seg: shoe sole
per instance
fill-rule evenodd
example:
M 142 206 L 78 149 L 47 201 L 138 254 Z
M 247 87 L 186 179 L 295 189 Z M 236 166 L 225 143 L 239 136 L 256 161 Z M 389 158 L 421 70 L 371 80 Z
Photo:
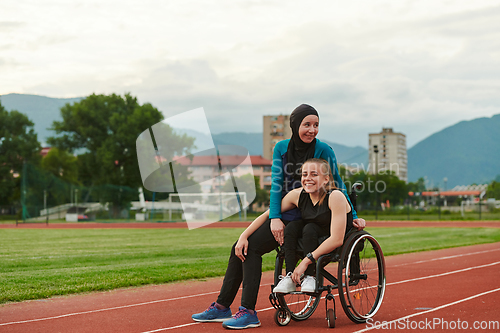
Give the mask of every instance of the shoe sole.
M 232 318 L 233 317 L 229 317 L 225 318 L 221 318 L 213 319 L 208 320 L 210 319 L 198 319 L 192 318 L 194 321 L 199 322 L 223 322 Z
M 278 290 L 274 289 L 273 292 L 274 293 L 286 294 L 289 293 L 296 292 L 296 288 L 295 290 Z
M 303 293 L 309 293 L 307 294 L 315 293 L 317 292 L 313 289 L 314 290 L 309 290 L 305 289 L 307 290 L 301 289 L 302 294 Z
M 261 326 L 261 325 L 260 321 L 258 324 L 249 324 L 243 327 L 239 327 L 226 325 L 225 324 L 221 325 L 225 328 L 230 329 L 240 329 L 253 328 Z

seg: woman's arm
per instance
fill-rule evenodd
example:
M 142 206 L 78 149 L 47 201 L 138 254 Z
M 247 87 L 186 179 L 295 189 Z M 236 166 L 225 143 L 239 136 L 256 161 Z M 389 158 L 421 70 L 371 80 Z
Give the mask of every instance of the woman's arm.
M 245 260 L 245 256 L 247 255 L 248 243 L 248 238 L 268 219 L 269 215 L 269 210 L 267 210 L 258 217 L 243 231 L 238 240 L 235 246 L 235 254 L 243 263 Z
M 330 237 L 325 240 L 317 249 L 312 252 L 314 258 L 319 258 L 320 256 L 331 252 L 342 245 L 343 243 L 347 221 L 347 216 L 349 205 L 344 195 L 338 191 L 333 191 L 330 195 L 328 203 L 331 210 L 331 224 Z
M 298 203 L 300 195 L 300 194 L 303 189 L 302 187 L 295 189 L 291 191 L 285 196 L 281 202 L 281 212 L 284 212 L 295 208 L 298 207 Z
M 298 188 L 291 191 L 285 196 L 281 202 L 281 213 L 292 209 L 298 206 L 298 199 L 300 195 L 302 188 Z M 281 219 L 271 219 L 270 228 L 273 235 L 276 240 L 280 246 L 284 244 L 284 232 L 285 226 Z
M 284 242 L 284 230 L 285 226 L 281 219 L 281 206 L 282 192 L 284 180 L 284 173 L 282 155 L 283 148 L 281 147 L 284 145 L 288 146 L 288 142 L 279 141 L 275 146 L 273 153 L 273 158 L 271 170 L 272 172 L 272 182 L 270 194 L 270 217 L 271 221 L 270 226 L 271 231 L 276 241 L 282 246 Z
M 334 152 L 331 147 L 324 143 L 327 147 L 322 152 L 320 157 L 328 161 L 330 165 L 333 174 L 333 178 L 336 186 L 344 193 L 347 200 L 351 205 L 349 196 L 348 196 L 345 184 L 341 178 L 338 170 L 336 157 Z M 358 219 L 357 212 L 353 209 L 353 219 Z
M 253 221 L 243 232 L 240 236 L 237 243 L 235 247 L 235 253 L 237 257 L 244 261 L 247 254 L 248 244 L 248 239 L 269 217 L 269 209 Z M 298 199 L 300 195 L 301 188 L 299 188 L 289 192 L 283 199 L 281 203 L 281 212 L 287 211 L 294 208 L 298 206 Z
M 282 194 L 284 179 L 284 172 L 285 172 L 282 159 L 282 155 L 284 147 L 288 147 L 289 140 L 284 140 L 276 143 L 273 153 L 273 157 L 271 170 L 272 174 L 272 181 L 270 195 L 270 210 L 269 219 L 281 219 L 281 206 Z
M 328 203 L 332 213 L 331 216 L 331 225 L 330 236 L 312 252 L 313 257 L 317 260 L 320 256 L 331 252 L 342 245 L 344 237 L 347 220 L 347 215 L 350 205 L 344 195 L 339 191 L 335 191 L 330 194 Z M 292 275 L 293 280 L 298 283 L 300 282 L 300 278 L 307 268 L 308 265 L 313 263 L 306 256 L 295 269 Z

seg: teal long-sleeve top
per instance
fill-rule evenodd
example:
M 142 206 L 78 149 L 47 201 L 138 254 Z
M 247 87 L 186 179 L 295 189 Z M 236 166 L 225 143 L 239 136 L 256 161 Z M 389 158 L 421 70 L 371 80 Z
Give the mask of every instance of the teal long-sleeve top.
M 300 219 L 300 211 L 296 209 L 287 212 L 281 213 L 281 200 L 287 193 L 293 189 L 301 186 L 300 182 L 295 182 L 291 181 L 291 177 L 286 175 L 284 166 L 287 164 L 287 150 L 290 139 L 279 141 L 274 147 L 272 167 L 272 182 L 270 196 L 270 219 L 277 218 L 282 218 L 289 221 Z M 335 184 L 346 196 L 350 204 L 349 196 L 347 194 L 346 188 L 338 172 L 336 157 L 332 148 L 327 144 L 316 139 L 314 158 L 322 158 L 329 162 Z M 353 208 L 353 219 L 358 218 L 355 210 Z

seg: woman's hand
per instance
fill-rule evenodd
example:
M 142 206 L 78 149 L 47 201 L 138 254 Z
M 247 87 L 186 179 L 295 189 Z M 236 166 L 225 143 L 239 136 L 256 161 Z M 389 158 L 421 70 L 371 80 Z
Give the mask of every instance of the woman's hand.
M 270 228 L 273 235 L 275 239 L 281 247 L 282 244 L 283 246 L 284 240 L 284 230 L 285 226 L 283 222 L 278 218 L 274 218 L 276 219 L 271 219 Z
M 247 255 L 248 243 L 248 239 L 245 237 L 240 237 L 238 240 L 238 241 L 235 246 L 235 254 L 243 263 L 245 260 L 245 256 Z
M 293 272 L 291 277 L 294 282 L 300 284 L 300 281 L 301 277 L 304 273 L 308 266 L 311 262 L 308 258 L 304 258 L 301 263 L 297 266 Z
M 358 218 L 353 220 L 353 225 L 358 231 L 363 230 L 366 226 L 366 221 L 362 218 Z

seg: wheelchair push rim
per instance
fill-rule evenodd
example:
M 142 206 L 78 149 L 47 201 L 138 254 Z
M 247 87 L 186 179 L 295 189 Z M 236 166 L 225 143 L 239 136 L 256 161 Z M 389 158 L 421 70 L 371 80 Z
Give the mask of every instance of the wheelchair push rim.
M 385 263 L 382 251 L 379 244 L 373 236 L 368 233 L 363 231 L 355 234 L 348 241 L 343 251 L 342 257 L 339 263 L 338 271 L 339 283 L 339 297 L 345 313 L 353 322 L 359 323 L 363 323 L 376 314 L 381 306 L 385 291 Z M 359 259 L 359 265 L 356 263 Z
M 311 294 L 306 294 L 299 292 L 294 292 L 286 294 L 275 294 L 281 308 L 289 313 L 293 321 L 301 321 L 310 317 L 314 312 L 318 306 L 321 299 L 321 295 Z M 278 256 L 276 260 L 275 271 L 275 285 L 279 282 L 279 276 L 283 274 L 284 259 L 282 256 Z
M 312 315 L 319 304 L 320 300 L 319 296 L 305 294 L 300 292 L 294 292 L 296 293 L 282 294 L 278 294 L 278 299 L 282 308 L 286 309 L 290 314 L 292 319 L 296 321 L 300 321 L 304 320 L 308 318 Z

